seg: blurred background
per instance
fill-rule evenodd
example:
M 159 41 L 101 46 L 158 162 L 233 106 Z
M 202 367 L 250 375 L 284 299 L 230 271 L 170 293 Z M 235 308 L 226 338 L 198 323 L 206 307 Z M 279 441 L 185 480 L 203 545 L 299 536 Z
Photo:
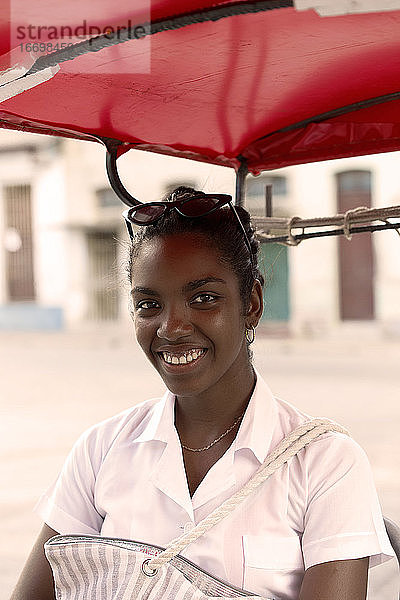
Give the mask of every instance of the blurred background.
M 41 524 L 32 512 L 35 501 L 56 476 L 74 440 L 86 427 L 148 397 L 163 393 L 163 384 L 136 346 L 127 308 L 126 236 L 121 218 L 122 204 L 111 189 L 106 178 L 104 148 L 93 143 L 0 130 L 0 391 L 1 413 L 0 458 L 1 500 L 0 600 L 7 600 Z M 399 432 L 400 418 L 400 238 L 396 231 L 356 235 L 352 239 L 326 238 L 303 241 L 297 248 L 270 243 L 261 245 L 262 263 L 266 277 L 265 306 L 255 345 L 255 363 L 275 393 L 312 415 L 332 417 L 345 425 L 369 455 L 384 514 L 400 523 Z M 400 204 L 399 152 L 284 168 L 247 179 L 246 206 L 254 216 L 266 214 L 265 186 L 272 185 L 272 212 L 274 216 L 328 216 L 360 206 L 379 207 Z M 130 192 L 143 201 L 157 200 L 179 185 L 190 185 L 206 192 L 233 193 L 235 182 L 231 169 L 132 150 L 117 161 L 122 180 Z M 395 561 L 373 569 L 369 595 L 370 599 L 394 600 L 399 583 Z

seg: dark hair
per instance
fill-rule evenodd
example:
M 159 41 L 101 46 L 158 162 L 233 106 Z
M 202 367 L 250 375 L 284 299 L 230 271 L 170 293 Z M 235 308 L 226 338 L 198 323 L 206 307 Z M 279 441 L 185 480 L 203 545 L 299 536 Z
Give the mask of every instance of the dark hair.
M 140 226 L 134 234 L 134 238 L 130 249 L 127 267 L 130 281 L 131 281 L 133 263 L 139 252 L 140 247 L 143 242 L 154 238 L 189 232 L 206 236 L 219 253 L 222 260 L 229 265 L 238 278 L 243 311 L 247 312 L 252 288 L 255 280 L 259 280 L 262 286 L 264 285 L 264 278 L 258 267 L 258 252 L 259 244 L 254 235 L 255 231 L 251 225 L 249 213 L 243 207 L 235 207 L 244 227 L 249 239 L 253 257 L 253 264 L 243 234 L 230 208 L 224 207 L 208 215 L 197 218 L 187 218 L 180 215 L 174 210 L 168 213 L 153 225 Z M 186 198 L 204 193 L 188 187 L 180 186 L 162 200 L 171 201 Z

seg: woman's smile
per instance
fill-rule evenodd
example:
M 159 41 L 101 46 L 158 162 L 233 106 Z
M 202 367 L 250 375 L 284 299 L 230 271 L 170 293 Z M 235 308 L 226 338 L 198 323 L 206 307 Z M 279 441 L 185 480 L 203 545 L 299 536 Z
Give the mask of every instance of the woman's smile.
M 171 349 L 171 351 L 165 350 L 157 353 L 167 365 L 170 365 L 174 367 L 181 365 L 190 365 L 192 368 L 208 350 L 205 348 L 192 348 L 189 350 L 180 351 Z

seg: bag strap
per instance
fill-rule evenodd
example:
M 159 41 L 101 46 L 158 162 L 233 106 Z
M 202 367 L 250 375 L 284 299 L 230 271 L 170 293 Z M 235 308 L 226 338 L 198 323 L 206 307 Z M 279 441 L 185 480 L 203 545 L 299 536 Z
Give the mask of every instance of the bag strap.
M 296 428 L 283 439 L 266 458 L 260 467 L 246 484 L 201 521 L 189 532 L 171 541 L 164 551 L 149 561 L 147 565 L 148 569 L 157 569 L 161 566 L 175 557 L 188 545 L 196 540 L 216 524 L 228 515 L 274 473 L 278 469 L 286 463 L 308 444 L 326 432 L 333 431 L 349 435 L 347 431 L 340 425 L 328 419 L 318 418 L 307 421 Z

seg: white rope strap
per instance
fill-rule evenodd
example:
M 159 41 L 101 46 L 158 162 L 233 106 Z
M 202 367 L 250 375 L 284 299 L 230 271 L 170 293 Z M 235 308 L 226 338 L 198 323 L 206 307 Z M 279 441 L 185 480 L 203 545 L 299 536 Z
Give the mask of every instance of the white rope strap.
M 362 206 L 364 207 L 359 207 L 352 209 L 349 210 L 345 213 L 343 223 L 343 232 L 347 240 L 351 241 L 352 237 L 352 235 L 350 232 L 350 221 L 351 217 L 357 213 L 362 212 L 368 211 L 368 207 Z
M 338 424 L 327 419 L 316 418 L 306 422 L 296 428 L 285 437 L 267 457 L 263 463 L 249 481 L 239 490 L 218 507 L 189 532 L 171 541 L 164 551 L 149 561 L 147 565 L 148 569 L 157 569 L 180 553 L 184 548 L 197 539 L 229 514 L 275 472 L 279 468 L 308 444 L 321 435 L 329 431 L 335 431 L 349 435 L 347 431 Z
M 303 218 L 295 217 L 296 228 L 325 227 L 349 225 L 349 221 L 353 224 L 371 223 L 375 221 L 384 221 L 389 218 L 400 219 L 400 205 L 378 208 L 357 207 L 357 209 L 352 209 L 345 214 L 340 213 L 333 216 L 310 218 Z M 253 225 L 258 230 L 265 233 L 274 230 L 273 231 L 287 234 L 291 218 L 283 217 L 274 217 L 252 216 L 251 220 Z
M 287 245 L 293 246 L 297 246 L 300 242 L 302 240 L 296 240 L 292 232 L 292 228 L 294 228 L 296 223 L 297 222 L 302 220 L 301 217 L 296 216 L 292 216 L 294 217 L 291 217 L 288 223 L 287 230 L 287 236 L 288 240 Z M 304 232 L 304 227 L 303 229 L 303 234 Z

